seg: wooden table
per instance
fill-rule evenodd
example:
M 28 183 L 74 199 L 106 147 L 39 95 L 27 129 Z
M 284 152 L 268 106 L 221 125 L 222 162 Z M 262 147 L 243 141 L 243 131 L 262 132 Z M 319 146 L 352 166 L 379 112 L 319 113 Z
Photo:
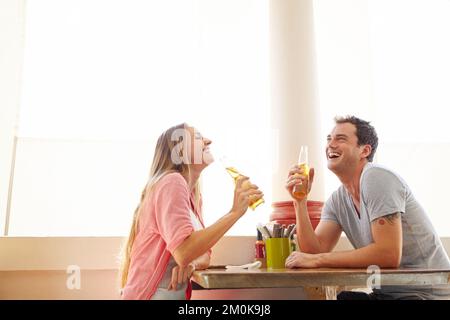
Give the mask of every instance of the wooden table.
M 213 267 L 209 269 L 196 271 L 193 273 L 193 280 L 205 289 L 228 289 L 251 288 L 277 288 L 302 287 L 310 299 L 336 299 L 337 291 L 346 287 L 354 287 L 367 288 L 369 283 L 373 283 L 378 280 L 381 285 L 427 285 L 450 284 L 450 270 L 399 269 L 383 269 L 377 274 L 364 269 L 285 269 L 269 270 L 265 269 L 249 270 L 228 270 L 218 267 Z

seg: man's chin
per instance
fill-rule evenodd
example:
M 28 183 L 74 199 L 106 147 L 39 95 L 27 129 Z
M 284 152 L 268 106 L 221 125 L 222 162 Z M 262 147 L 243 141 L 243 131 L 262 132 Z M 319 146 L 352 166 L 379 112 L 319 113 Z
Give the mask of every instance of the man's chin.
M 338 167 L 337 164 L 329 161 L 327 163 L 327 167 L 330 171 L 335 172 L 335 171 L 337 168 Z

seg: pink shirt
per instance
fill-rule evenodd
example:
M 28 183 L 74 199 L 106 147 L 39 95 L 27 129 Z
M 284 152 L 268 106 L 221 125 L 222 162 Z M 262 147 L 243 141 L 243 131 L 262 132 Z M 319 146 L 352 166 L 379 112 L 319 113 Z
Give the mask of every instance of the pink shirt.
M 152 192 L 144 199 L 139 219 L 138 228 L 131 252 L 131 259 L 127 282 L 122 294 L 122 299 L 150 299 L 154 293 L 166 270 L 171 255 L 182 242 L 194 232 L 194 228 L 189 211 L 193 209 L 193 195 L 189 190 L 186 180 L 178 173 L 169 173 L 162 178 L 153 188 Z M 199 210 L 193 210 L 203 226 L 203 221 Z

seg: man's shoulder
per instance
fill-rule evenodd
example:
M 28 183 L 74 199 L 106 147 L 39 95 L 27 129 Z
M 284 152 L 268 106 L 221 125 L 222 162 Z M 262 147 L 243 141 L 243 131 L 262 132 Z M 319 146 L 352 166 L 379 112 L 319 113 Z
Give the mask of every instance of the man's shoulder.
M 400 195 L 407 196 L 411 192 L 407 183 L 403 180 L 399 174 L 388 168 L 377 164 L 374 164 L 370 166 L 365 168 L 360 181 L 360 188 L 361 196 L 364 198 L 370 195 L 374 195 L 375 194 L 380 196 L 389 194 L 392 195 Z
M 345 187 L 342 185 L 340 185 L 330 196 L 327 201 L 328 204 L 336 204 L 341 203 L 344 201 L 346 193 Z
M 380 164 L 368 163 L 363 170 L 361 177 L 361 183 L 372 182 L 375 180 L 379 180 L 383 182 L 390 180 L 395 180 L 399 181 L 403 183 L 403 179 L 396 172 L 389 168 Z

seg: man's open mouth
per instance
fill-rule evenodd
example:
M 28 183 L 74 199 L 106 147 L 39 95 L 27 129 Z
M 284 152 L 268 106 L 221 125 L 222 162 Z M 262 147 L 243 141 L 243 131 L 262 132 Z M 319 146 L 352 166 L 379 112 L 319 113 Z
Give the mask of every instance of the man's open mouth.
M 327 155 L 328 159 L 336 159 L 340 157 L 341 155 L 340 153 L 334 152 L 328 152 Z

